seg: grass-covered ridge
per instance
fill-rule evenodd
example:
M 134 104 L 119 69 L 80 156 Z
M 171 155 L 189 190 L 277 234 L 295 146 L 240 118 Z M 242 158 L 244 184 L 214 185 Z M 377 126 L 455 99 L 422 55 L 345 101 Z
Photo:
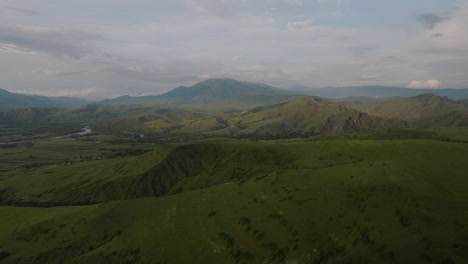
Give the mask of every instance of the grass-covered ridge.
M 99 204 L 41 208 L 0 206 L 0 263 L 292 263 L 464 263 L 467 258 L 466 206 L 468 202 L 466 177 L 468 144 L 429 139 L 435 134 L 462 141 L 467 134 L 462 128 L 441 129 L 421 130 L 421 139 L 414 139 L 419 130 L 390 131 L 365 139 L 312 139 L 254 142 L 242 140 L 215 139 L 152 146 L 147 143 L 113 144 L 103 136 L 89 136 L 87 141 L 72 138 L 34 143 L 31 147 L 21 144 L 1 151 L 1 160 L 9 171 L 1 174 L 0 185 L 10 193 L 12 200 L 37 201 L 39 206 L 51 206 L 46 201 L 75 202 L 85 198 L 90 202 L 107 201 Z M 37 167 L 23 168 L 30 154 L 41 163 L 54 162 Z M 158 193 L 151 186 L 167 186 L 166 191 Z M 150 197 L 134 199 L 131 195 L 139 192 Z M 107 153 L 107 159 L 94 158 Z M 147 150 L 141 153 L 130 151 Z
M 418 96 L 406 98 L 399 98 L 376 102 L 371 102 L 363 104 L 359 103 L 348 103 L 349 106 L 358 110 L 366 112 L 373 115 L 390 118 L 397 118 L 405 120 L 409 122 L 414 126 L 430 127 L 439 126 L 468 126 L 468 107 L 460 102 L 452 100 L 446 97 L 442 97 L 431 94 L 423 94 Z

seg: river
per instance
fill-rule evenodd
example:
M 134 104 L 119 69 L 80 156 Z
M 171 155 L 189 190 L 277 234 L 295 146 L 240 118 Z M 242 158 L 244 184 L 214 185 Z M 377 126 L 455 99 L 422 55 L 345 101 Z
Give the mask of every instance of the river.
M 139 135 L 140 138 L 144 137 L 144 134 L 129 132 L 125 131 L 122 133 L 126 134 Z
M 35 139 L 31 140 L 15 141 L 3 143 L 0 143 L 0 145 L 12 144 L 21 143 L 26 143 L 41 140 L 49 140 L 56 139 L 65 138 L 77 135 L 77 136 L 81 136 L 86 135 L 92 133 L 92 129 L 88 126 L 86 126 L 82 128 L 82 131 L 76 133 L 68 134 L 60 136 L 51 137 L 47 138 Z

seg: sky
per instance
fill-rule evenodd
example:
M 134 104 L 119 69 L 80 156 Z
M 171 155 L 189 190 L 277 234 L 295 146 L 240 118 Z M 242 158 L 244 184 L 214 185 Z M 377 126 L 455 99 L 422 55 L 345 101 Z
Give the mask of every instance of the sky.
M 126 95 L 141 95 L 160 94 L 182 85 L 188 86 L 210 78 L 232 78 L 244 81 L 263 83 L 288 89 L 301 86 L 314 88 L 323 87 L 378 85 L 414 88 L 468 88 L 468 0 L 62 0 L 0 0 L 0 88 L 13 92 L 54 96 L 73 96 L 94 100 Z

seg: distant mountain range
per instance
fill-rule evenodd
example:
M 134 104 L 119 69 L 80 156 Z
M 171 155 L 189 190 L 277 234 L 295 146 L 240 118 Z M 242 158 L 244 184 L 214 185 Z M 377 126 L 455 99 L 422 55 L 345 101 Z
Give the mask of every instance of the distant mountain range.
M 303 87 L 298 87 L 285 90 L 258 83 L 245 82 L 226 78 L 221 79 L 212 79 L 201 82 L 189 87 L 181 86 L 161 95 L 139 96 L 122 96 L 112 99 L 108 99 L 96 102 L 94 104 L 138 104 L 142 103 L 153 104 L 178 105 L 212 104 L 241 106 L 255 106 L 279 103 L 306 95 L 317 96 L 334 101 L 348 101 L 369 102 L 398 97 L 410 97 L 428 93 L 432 93 L 439 96 L 444 96 L 456 100 L 463 100 L 465 104 L 468 97 L 468 89 L 415 89 L 379 86 L 345 87 L 330 87 L 314 89 Z M 71 97 L 53 97 L 19 94 L 0 89 L 0 111 L 19 108 L 36 107 L 72 108 L 87 104 L 89 101 L 83 99 Z
M 130 96 L 122 96 L 97 102 L 100 104 L 132 104 L 145 103 L 174 105 L 191 104 L 203 104 L 207 103 L 220 104 L 227 104 L 260 105 L 279 103 L 290 100 L 297 97 L 306 95 L 317 96 L 335 101 L 350 101 L 367 102 L 376 101 L 399 97 L 410 97 L 428 93 L 432 93 L 439 96 L 445 96 L 455 100 L 459 100 L 468 98 L 468 89 L 416 89 L 380 86 L 340 87 L 311 88 L 303 87 L 294 87 L 287 90 L 277 88 L 263 84 L 239 81 L 232 79 L 224 78 L 222 79 L 212 79 L 201 82 L 189 87 L 182 86 L 160 95 L 140 96 L 136 97 Z
M 47 107 L 66 108 L 70 108 L 80 106 L 89 103 L 89 101 L 83 99 L 72 97 L 52 97 L 33 95 L 29 95 L 14 93 L 8 91 L 0 88 L 0 111 L 19 108 L 34 107 Z
M 410 97 L 422 94 L 431 93 L 440 96 L 445 96 L 455 100 L 468 98 L 468 89 L 417 89 L 381 86 L 353 86 L 351 87 L 335 87 L 315 88 L 300 87 L 292 88 L 289 90 L 298 93 L 323 97 L 332 99 L 345 98 L 344 100 L 351 101 L 345 97 L 355 97 L 354 100 L 361 101 L 363 100 L 368 101 L 374 100 L 378 98 L 405 97 Z
M 255 105 L 272 104 L 286 101 L 300 96 L 299 94 L 276 88 L 267 85 L 240 81 L 224 78 L 226 79 L 212 79 L 201 82 L 189 87 L 182 86 L 160 95 L 135 97 L 129 96 L 123 96 L 112 99 L 107 99 L 96 103 L 109 104 L 125 104 L 148 103 L 153 103 L 173 105 L 190 104 L 204 104 L 208 103 L 221 104 L 232 104 Z

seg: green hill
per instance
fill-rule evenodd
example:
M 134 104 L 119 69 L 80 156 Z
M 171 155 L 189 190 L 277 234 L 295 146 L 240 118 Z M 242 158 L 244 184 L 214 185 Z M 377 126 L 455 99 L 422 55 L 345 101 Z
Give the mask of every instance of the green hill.
M 389 118 L 399 118 L 407 121 L 415 125 L 432 126 L 468 125 L 468 119 L 466 119 L 468 110 L 468 106 L 452 100 L 446 97 L 442 97 L 431 94 L 425 94 L 413 97 L 393 99 L 379 102 L 372 102 L 364 104 L 356 103 L 348 103 L 349 106 L 358 110 L 374 115 Z
M 401 120 L 391 120 L 383 118 L 376 118 L 339 104 L 325 101 L 318 97 L 303 97 L 285 103 L 259 107 L 241 113 L 231 118 L 226 121 L 229 125 L 224 129 L 212 133 L 216 134 L 225 133 L 233 135 L 266 135 L 286 137 L 310 135 L 328 133 L 334 134 L 386 128 L 387 127 L 403 127 L 407 125 Z
M 33 146 L 19 145 L 0 152 L 3 166 L 0 178 L 2 201 L 9 200 L 11 206 L 0 206 L 0 263 L 254 263 L 464 263 L 467 259 L 466 205 L 468 201 L 466 176 L 468 144 L 426 140 L 385 140 L 267 141 L 257 142 L 219 139 L 155 146 L 145 153 L 102 159 L 83 159 L 78 156 L 102 157 L 120 151 L 152 148 L 148 145 L 123 145 L 107 142 L 103 136 L 90 136 L 87 140 L 77 139 L 37 142 Z M 43 165 L 23 166 L 35 161 Z M 107 202 L 85 205 L 77 205 L 99 201 Z
M 4 122 L 25 121 L 45 121 L 44 119 L 49 116 L 53 115 L 59 112 L 60 110 L 59 108 L 45 107 L 29 107 L 27 108 L 19 108 L 6 111 L 0 112 L 0 121 Z
M 283 137 L 308 136 L 318 134 L 333 134 L 355 132 L 365 130 L 375 130 L 393 127 L 407 127 L 406 123 L 400 119 L 372 116 L 338 103 L 329 102 L 317 97 L 303 97 L 283 103 L 256 107 L 244 111 L 222 107 L 218 104 L 204 105 L 207 109 L 187 105 L 172 106 L 143 104 L 135 105 L 90 105 L 61 112 L 59 120 L 67 120 L 72 119 L 87 122 L 99 129 L 105 128 L 110 129 L 131 129 L 141 131 L 145 133 L 153 133 L 164 135 L 199 137 L 214 136 L 238 136 Z

